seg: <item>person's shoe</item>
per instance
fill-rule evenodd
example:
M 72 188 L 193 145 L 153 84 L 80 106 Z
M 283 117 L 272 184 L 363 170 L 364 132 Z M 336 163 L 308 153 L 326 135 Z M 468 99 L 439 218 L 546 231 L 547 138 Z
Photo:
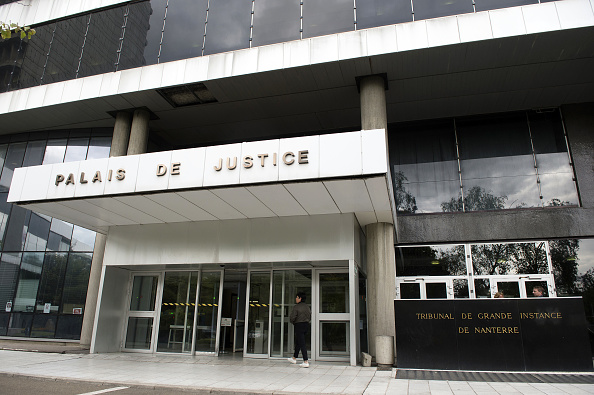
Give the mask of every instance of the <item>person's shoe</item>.
M 301 364 L 299 365 L 304 368 L 309 368 L 309 362 L 307 361 L 305 361 Z
M 288 357 L 288 361 L 293 364 L 296 364 L 297 360 L 294 358 L 290 357 L 289 359 Z

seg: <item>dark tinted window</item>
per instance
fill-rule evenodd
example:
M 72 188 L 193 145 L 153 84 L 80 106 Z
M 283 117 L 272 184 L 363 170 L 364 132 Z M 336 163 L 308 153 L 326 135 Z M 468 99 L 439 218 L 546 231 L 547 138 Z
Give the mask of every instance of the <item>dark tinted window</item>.
M 45 84 L 57 82 L 75 78 L 77 72 L 89 16 L 84 14 L 83 16 L 72 18 L 56 23 L 56 29 L 54 34 L 53 41 L 50 47 L 47 63 L 43 78 L 43 83 Z
M 112 138 L 110 137 L 95 137 L 91 138 L 87 154 L 87 160 L 94 159 L 108 158 L 109 156 Z
M 153 0 L 130 4 L 128 8 L 124 38 L 118 64 L 118 69 L 121 70 L 138 67 L 147 64 L 156 64 L 157 60 L 165 10 L 166 0 Z
M 5 311 L 5 308 L 8 302 L 13 302 L 14 298 L 18 275 L 19 274 L 20 254 L 3 253 L 0 262 L 0 306 L 2 307 L 1 311 Z
M 475 7 L 477 12 L 482 11 L 517 6 L 531 4 L 536 4 L 540 2 L 537 0 L 475 0 Z
M 32 212 L 28 227 L 25 245 L 25 251 L 45 251 L 47 243 L 51 219 L 52 218 Z
M 417 20 L 427 19 L 473 12 L 473 7 L 472 0 L 413 0 L 414 19 Z
M 205 55 L 230 51 L 249 47 L 252 1 L 250 0 L 211 0 L 209 6 L 208 21 L 204 53 Z
M 44 157 L 46 146 L 46 141 L 34 141 L 28 143 L 27 146 L 25 156 L 23 162 L 23 167 L 41 165 Z
M 47 246 L 47 250 L 56 252 L 61 251 L 69 251 L 73 229 L 73 225 L 71 224 L 54 218 L 51 223 L 49 237 Z
M 67 314 L 73 314 L 79 312 L 82 314 L 85 304 L 92 257 L 92 253 L 70 253 L 68 260 L 68 264 L 65 277 L 63 294 L 60 312 Z
M 43 269 L 39 285 L 39 289 L 37 299 L 37 311 L 44 311 L 45 304 L 50 304 L 50 313 L 58 313 L 64 284 L 64 275 L 66 268 L 68 253 L 47 253 L 44 260 Z
M 8 190 L 10 186 L 12 179 L 14 169 L 22 166 L 23 161 L 27 144 L 28 143 L 14 143 L 9 145 L 4 165 L 0 179 L 0 191 L 4 192 Z
M 62 315 L 58 317 L 55 337 L 63 339 L 72 339 L 76 340 L 80 339 L 80 334 L 82 326 L 83 316 L 81 315 Z
M 412 9 L 410 0 L 357 0 L 356 5 L 357 28 L 360 29 L 393 24 L 412 21 Z
M 122 35 L 122 28 L 124 21 L 124 15 L 126 7 L 120 7 L 118 8 L 104 10 L 90 15 L 88 30 L 86 37 L 84 50 L 78 77 L 82 77 L 115 71 L 115 65 Z
M 256 0 L 254 4 L 254 24 L 252 42 L 252 46 L 258 46 L 288 41 L 300 39 L 300 23 L 301 11 L 300 0 Z
M 31 40 L 26 40 L 26 46 L 24 54 L 25 58 L 19 78 L 19 86 L 22 88 L 30 87 L 40 85 L 45 63 L 55 27 L 55 24 L 50 24 L 42 26 L 36 27 L 35 28 L 36 33 Z
M 303 0 L 303 38 L 312 37 L 354 30 L 354 4 L 352 0 Z
M 167 13 L 159 63 L 194 57 L 201 56 L 204 35 L 204 31 L 208 1 L 206 0 L 170 0 L 167 9 Z

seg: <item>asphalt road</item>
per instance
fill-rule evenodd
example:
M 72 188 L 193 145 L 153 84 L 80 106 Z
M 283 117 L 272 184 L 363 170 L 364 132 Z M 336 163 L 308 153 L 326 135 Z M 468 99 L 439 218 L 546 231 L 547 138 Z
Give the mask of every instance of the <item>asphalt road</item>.
M 105 384 L 79 381 L 59 380 L 55 380 L 24 376 L 0 374 L 0 394 L 13 395 L 28 395 L 32 394 L 36 395 L 40 394 L 49 395 L 92 395 L 97 394 L 120 395 L 142 395 L 146 394 L 150 395 L 195 394 L 209 394 L 209 391 L 195 391 L 163 387 L 149 387 L 129 386 L 122 384 Z

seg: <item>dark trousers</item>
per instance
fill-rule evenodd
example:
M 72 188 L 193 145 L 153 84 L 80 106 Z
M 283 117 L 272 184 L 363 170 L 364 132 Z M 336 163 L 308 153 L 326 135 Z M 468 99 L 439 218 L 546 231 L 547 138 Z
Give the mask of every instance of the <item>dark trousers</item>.
M 305 337 L 309 329 L 309 323 L 306 322 L 294 323 L 295 341 L 295 351 L 293 357 L 298 359 L 299 351 L 301 351 L 304 361 L 308 361 L 306 342 Z

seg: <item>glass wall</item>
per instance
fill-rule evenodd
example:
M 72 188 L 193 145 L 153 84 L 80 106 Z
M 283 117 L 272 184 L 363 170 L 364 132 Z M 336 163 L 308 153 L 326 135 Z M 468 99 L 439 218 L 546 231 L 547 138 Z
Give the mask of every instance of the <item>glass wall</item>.
M 112 128 L 68 131 L 57 131 L 6 136 L 0 142 L 0 163 L 2 167 L 0 177 L 0 336 L 35 337 L 69 339 L 79 339 L 95 238 L 95 232 L 7 203 L 7 196 L 14 169 L 20 167 L 108 157 L 111 140 Z
M 405 214 L 416 214 L 442 212 L 467 212 L 472 211 L 567 206 L 577 206 L 579 202 L 565 133 L 559 110 L 548 112 L 519 112 L 399 124 L 389 127 L 390 157 L 397 212 Z
M 305 38 L 432 18 L 535 3 L 540 0 L 320 0 L 148 0 L 132 2 L 34 27 L 37 32 L 33 39 L 21 41 L 18 36 L 0 42 L 0 92 L 159 63 Z

